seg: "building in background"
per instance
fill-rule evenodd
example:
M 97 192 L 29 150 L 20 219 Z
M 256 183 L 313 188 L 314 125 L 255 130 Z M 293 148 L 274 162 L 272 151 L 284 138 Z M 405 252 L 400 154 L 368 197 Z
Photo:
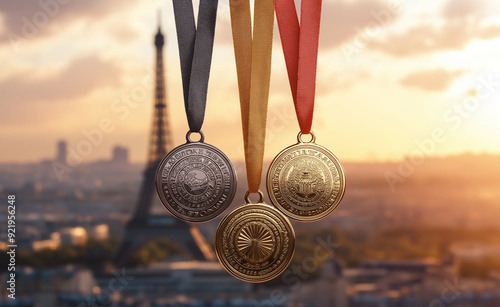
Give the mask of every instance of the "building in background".
M 62 164 L 66 164 L 67 162 L 67 144 L 65 141 L 61 140 L 57 143 L 57 152 L 55 161 L 56 161 Z
M 79 226 L 77 227 L 64 228 L 61 234 L 61 244 L 64 245 L 85 245 L 88 239 L 87 231 L 82 227 Z
M 88 236 L 95 239 L 100 240 L 104 240 L 108 238 L 109 236 L 109 226 L 106 224 L 102 224 L 91 227 L 88 231 Z
M 45 249 L 50 249 L 54 250 L 60 247 L 61 245 L 61 234 L 58 232 L 53 232 L 50 237 L 49 239 L 45 240 L 33 241 L 32 244 L 32 249 L 36 251 L 37 251 Z
M 112 158 L 111 162 L 117 165 L 127 165 L 128 163 L 128 149 L 124 147 L 118 145 L 114 147 L 112 153 Z

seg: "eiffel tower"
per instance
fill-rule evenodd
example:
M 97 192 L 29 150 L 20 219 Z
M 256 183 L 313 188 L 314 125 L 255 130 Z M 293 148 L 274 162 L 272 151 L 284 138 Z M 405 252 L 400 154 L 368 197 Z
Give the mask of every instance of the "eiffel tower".
M 126 226 L 124 238 L 113 258 L 114 265 L 125 266 L 134 252 L 147 242 L 163 238 L 167 238 L 177 242 L 194 260 L 215 260 L 215 255 L 197 227 L 177 219 L 170 215 L 151 215 L 153 200 L 157 200 L 155 185 L 155 174 L 157 167 L 161 160 L 171 148 L 171 138 L 167 115 L 167 107 L 166 102 L 163 55 L 164 37 L 159 26 L 155 37 L 156 57 L 155 92 L 153 123 L 149 141 L 148 162 L 144 174 L 139 196 L 133 216 Z

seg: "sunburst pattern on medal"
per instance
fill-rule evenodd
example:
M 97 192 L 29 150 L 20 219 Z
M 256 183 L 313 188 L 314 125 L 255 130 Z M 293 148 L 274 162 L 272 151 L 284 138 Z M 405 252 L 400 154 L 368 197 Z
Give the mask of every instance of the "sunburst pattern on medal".
M 240 252 L 248 260 L 252 262 L 259 262 L 264 260 L 269 257 L 273 250 L 274 245 L 271 232 L 265 227 L 257 223 L 253 223 L 246 226 L 241 230 L 237 240 L 237 245 Z

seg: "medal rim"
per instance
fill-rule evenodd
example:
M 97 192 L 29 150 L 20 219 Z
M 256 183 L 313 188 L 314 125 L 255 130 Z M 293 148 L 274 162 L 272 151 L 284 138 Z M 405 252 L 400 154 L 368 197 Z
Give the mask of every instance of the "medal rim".
M 296 237 L 294 229 L 289 219 L 279 210 L 272 206 L 265 203 L 248 203 L 250 204 L 245 204 L 238 207 L 229 212 L 221 221 L 218 226 L 216 232 L 214 248 L 218 259 L 226 271 L 234 277 L 240 280 L 252 283 L 262 283 L 274 279 L 286 270 L 291 262 L 295 253 Z M 241 211 L 248 209 L 252 209 L 252 207 L 255 209 L 262 209 L 262 207 L 274 211 L 276 215 L 281 217 L 284 224 L 287 225 L 290 230 L 290 239 L 288 256 L 285 262 L 283 261 L 279 269 L 269 274 L 265 275 L 265 279 L 260 276 L 249 276 L 244 274 L 233 268 L 228 262 L 223 254 L 222 247 L 218 246 L 222 244 L 222 235 L 221 233 L 225 228 L 224 224 L 227 224 L 230 219 Z
M 166 210 L 175 217 L 185 222 L 198 223 L 202 223 L 210 221 L 218 217 L 227 210 L 235 196 L 237 189 L 237 175 L 234 166 L 228 157 L 221 150 L 214 146 L 201 141 L 193 142 L 187 142 L 176 147 L 167 153 L 159 163 L 155 175 L 155 186 L 158 197 L 161 203 Z M 183 215 L 166 205 L 169 203 L 166 199 L 161 188 L 161 177 L 165 163 L 174 154 L 188 147 L 200 146 L 201 145 L 217 152 L 222 159 L 226 161 L 229 167 L 233 184 L 223 208 L 219 213 L 207 219 L 206 217 L 199 219 L 197 218 L 193 219 Z
M 266 189 L 268 193 L 271 204 L 278 210 L 288 217 L 296 221 L 303 222 L 314 222 L 325 218 L 338 208 L 345 194 L 346 185 L 345 174 L 342 165 L 339 160 L 331 151 L 324 147 L 313 142 L 299 142 L 289 146 L 279 152 L 272 161 L 268 169 L 266 177 Z M 321 152 L 327 156 L 329 156 L 332 161 L 337 167 L 341 183 L 341 188 L 339 191 L 339 195 L 333 206 L 326 210 L 320 214 L 312 216 L 302 216 L 294 214 L 283 208 L 276 199 L 272 189 L 272 176 L 271 171 L 275 165 L 277 165 L 279 160 L 290 151 L 297 147 L 301 147 L 304 146 L 309 146 L 319 148 Z

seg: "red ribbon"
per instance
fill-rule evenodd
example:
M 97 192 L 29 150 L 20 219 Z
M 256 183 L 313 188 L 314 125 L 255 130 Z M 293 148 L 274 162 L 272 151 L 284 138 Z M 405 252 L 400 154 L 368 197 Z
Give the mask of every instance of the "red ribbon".
M 302 0 L 301 5 L 301 17 L 300 26 L 297 14 L 294 0 L 275 0 L 275 8 L 289 80 L 295 107 L 297 117 L 302 134 L 309 134 L 311 130 L 314 109 L 317 63 L 322 0 Z

